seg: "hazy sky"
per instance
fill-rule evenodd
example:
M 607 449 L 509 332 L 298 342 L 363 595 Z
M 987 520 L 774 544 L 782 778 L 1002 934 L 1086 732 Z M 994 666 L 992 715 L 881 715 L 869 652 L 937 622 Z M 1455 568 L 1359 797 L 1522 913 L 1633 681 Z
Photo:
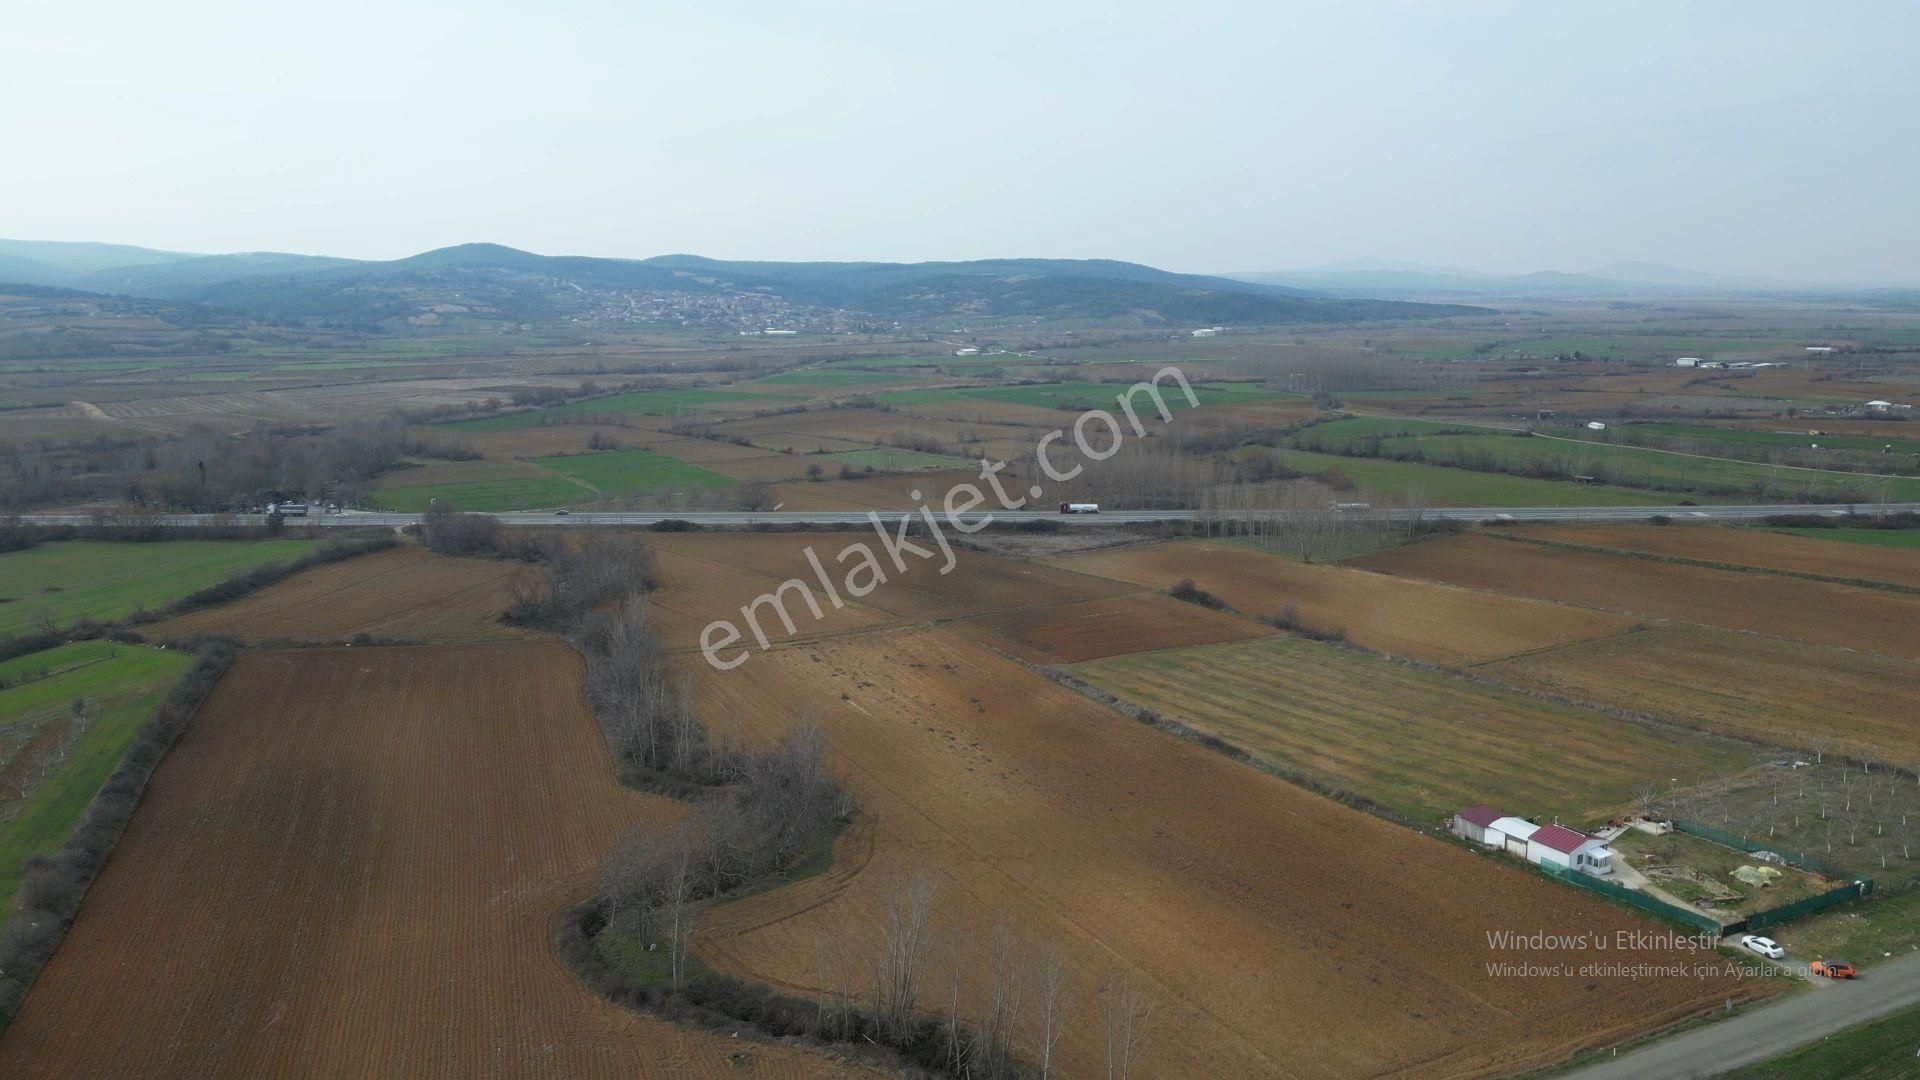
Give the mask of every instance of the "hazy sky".
M 382 258 L 478 239 L 555 253 L 638 256 L 685 251 L 730 258 L 917 259 L 1031 255 L 1122 258 L 1190 271 L 1282 269 L 1369 255 L 1499 270 L 1580 269 L 1622 259 L 1799 279 L 1920 281 L 1920 3 L 1677 3 L 1054 3 L 901 4 L 546 2 L 281 4 L 102 0 L 83 5 L 13 4 L 0 25 L 0 237 L 106 240 L 185 250 L 283 250 Z

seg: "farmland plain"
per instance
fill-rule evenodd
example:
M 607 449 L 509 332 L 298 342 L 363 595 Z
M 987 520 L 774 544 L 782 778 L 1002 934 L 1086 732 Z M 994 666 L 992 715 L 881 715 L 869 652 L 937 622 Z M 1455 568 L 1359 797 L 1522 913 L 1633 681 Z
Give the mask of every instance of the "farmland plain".
M 0 911 L 12 911 L 11 900 L 27 858 L 52 853 L 62 843 L 139 728 L 191 662 L 185 654 L 97 640 L 64 645 L 0 663 L 0 867 Z
M 699 1032 L 626 1010 L 594 995 L 552 953 L 559 913 L 591 890 L 598 859 L 633 822 L 677 820 L 681 805 L 621 789 L 580 691 L 581 663 L 567 646 L 552 641 L 444 647 L 262 651 L 241 656 L 157 772 L 138 812 L 57 955 L 0 1041 L 0 1072 L 13 1077 L 456 1075 L 601 1077 L 812 1076 L 852 1074 L 823 1056 Z
M 1497 688 L 1288 636 L 1239 643 L 1159 650 L 1077 664 L 1073 673 L 1094 685 L 1244 747 L 1257 756 L 1327 787 L 1354 792 L 1414 822 L 1434 822 L 1464 806 L 1484 802 L 1535 820 L 1602 821 L 1631 804 L 1634 788 L 1662 771 L 1688 784 L 1753 764 L 1755 748 L 1686 732 L 1646 727 L 1584 709 L 1540 701 Z
M 1664 980 L 1655 985 L 1596 980 L 1589 989 L 1489 978 L 1486 928 L 1644 925 L 1607 904 L 1404 830 L 1123 718 L 948 632 L 912 626 L 825 637 L 770 652 L 726 675 L 690 664 L 696 700 L 706 714 L 741 719 L 749 737 L 772 738 L 799 714 L 818 717 L 871 828 L 842 840 L 836 857 L 860 868 L 714 909 L 702 919 L 694 950 L 714 968 L 806 992 L 818 985 L 821 953 L 876 923 L 879 892 L 896 875 L 928 872 L 938 888 L 940 933 L 986 932 L 998 919 L 1063 951 L 1077 1000 L 1099 1002 L 1102 983 L 1121 978 L 1145 986 L 1158 1004 L 1147 1072 L 1156 1075 L 1381 1074 L 1480 1076 L 1554 1062 L 1578 1049 L 1765 990 L 1758 984 Z M 1068 1032 L 1060 1050 L 1066 1072 L 1098 1072 L 1098 1030 L 1086 1024 Z M 753 702 L 782 702 L 792 715 L 753 709 Z M 1262 1022 L 1283 1001 L 1288 1024 Z
M 1516 506 L 1610 506 L 1677 505 L 1686 495 L 1598 484 L 1578 485 L 1560 481 L 1469 470 L 1416 462 L 1342 456 L 1296 449 L 1283 452 L 1282 460 L 1289 468 L 1315 474 L 1334 468 L 1347 477 L 1358 491 L 1390 495 L 1403 499 L 1422 497 L 1435 505 L 1503 507 Z
M 1354 643 L 1403 657 L 1442 663 L 1476 662 L 1540 648 L 1621 633 L 1632 621 L 1607 613 L 1364 572 L 1349 567 L 1306 563 L 1238 546 L 1190 540 L 1128 546 L 1044 560 L 1050 565 L 1163 590 L 1186 578 L 1250 617 L 1274 616 L 1293 604 L 1301 624 L 1322 631 L 1342 630 Z
M 1902 763 L 1920 758 L 1920 726 L 1913 723 L 1911 689 L 1920 683 L 1920 662 L 1856 650 L 1675 623 L 1496 661 L 1474 670 L 1513 685 L 1660 717 L 1667 721 L 1797 748 L 1823 744 L 1863 758 Z
M 171 641 L 218 633 L 250 641 L 281 639 L 330 640 L 364 634 L 383 639 L 452 643 L 519 637 L 523 634 L 499 621 L 512 602 L 514 581 L 531 576 L 531 570 L 513 562 L 433 555 L 417 547 L 402 546 L 312 568 L 230 603 L 165 620 L 145 628 L 150 637 Z
M 532 463 L 551 470 L 605 494 L 618 495 L 637 489 L 719 487 L 734 483 L 734 478 L 644 448 L 617 451 L 536 458 Z
M 1669 563 L 1622 555 L 1562 549 L 1481 535 L 1460 535 L 1360 556 L 1352 565 L 1410 577 L 1627 613 L 1654 616 L 1920 660 L 1920 597 L 1817 581 Z
M 1511 534 L 1521 538 L 1677 558 L 1712 564 L 1729 564 L 1834 579 L 1889 583 L 1920 589 L 1920 561 L 1899 551 L 1868 546 L 1836 547 L 1809 539 L 1757 529 L 1639 526 L 1552 526 Z M 1920 536 L 1920 531 L 1909 533 L 1884 530 L 1848 529 L 1849 533 L 1885 532 L 1891 535 Z
M 128 543 L 83 540 L 50 542 L 0 556 L 0 637 L 26 632 L 47 616 L 61 627 L 82 619 L 115 620 L 142 609 L 155 610 L 176 599 L 264 563 L 294 559 L 311 548 L 311 540 L 180 540 Z

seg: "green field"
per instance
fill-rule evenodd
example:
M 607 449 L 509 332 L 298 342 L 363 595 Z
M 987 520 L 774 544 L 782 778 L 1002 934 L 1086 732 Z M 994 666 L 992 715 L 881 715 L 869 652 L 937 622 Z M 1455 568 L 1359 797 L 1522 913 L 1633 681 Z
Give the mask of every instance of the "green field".
M 1789 468 L 1756 462 L 1675 453 L 1577 438 L 1519 437 L 1510 430 L 1360 416 L 1317 425 L 1295 437 L 1301 445 L 1313 448 L 1342 449 L 1388 460 L 1418 453 L 1422 460 L 1491 472 L 1591 474 L 1620 486 L 1747 495 L 1843 497 L 1847 490 L 1876 493 L 1887 485 L 1893 498 L 1903 501 L 1920 499 L 1920 478 L 1879 479 L 1851 473 Z
M 1678 355 L 1702 355 L 1711 358 L 1717 353 L 1797 350 L 1802 343 L 1798 338 L 1736 337 L 1664 334 L 1574 334 L 1500 340 L 1488 355 L 1499 357 L 1543 357 L 1581 353 L 1589 356 L 1622 359 L 1668 359 Z
M 8 911 L 26 859 L 57 850 L 103 781 L 110 775 L 141 723 L 147 719 L 193 660 L 189 654 L 100 641 L 69 644 L 0 663 L 0 744 L 0 757 L 5 763 L 0 791 L 0 902 L 0 912 Z M 91 718 L 80 732 L 71 727 L 71 702 L 84 698 Z
M 868 371 L 840 367 L 836 368 L 808 368 L 789 371 L 753 380 L 745 385 L 752 386 L 775 386 L 830 387 L 860 385 L 880 385 L 916 381 L 919 377 L 911 374 Z
M 1100 408 L 1115 409 L 1117 395 L 1126 392 L 1134 383 L 1067 382 L 1040 384 L 899 391 L 875 395 L 876 402 L 888 405 L 934 404 L 970 400 L 988 401 L 1067 410 Z M 1249 384 L 1194 384 L 1195 396 L 1202 406 L 1225 405 L 1298 397 Z M 1171 410 L 1191 407 L 1177 384 L 1162 382 L 1161 393 Z M 1150 414 L 1154 405 L 1143 394 L 1135 398 L 1135 409 Z
M 423 485 L 384 487 L 369 493 L 369 502 L 377 507 L 401 512 L 422 513 L 437 499 L 444 500 L 459 510 L 474 512 L 495 512 L 558 507 L 583 502 L 593 494 L 577 482 L 556 474 Z
M 610 452 L 530 458 L 532 463 L 574 479 L 610 496 L 622 495 L 637 490 L 675 489 L 720 487 L 738 483 L 736 479 L 666 455 L 639 449 Z
M 1910 1008 L 1825 1038 L 1770 1061 L 1737 1069 L 1725 1074 L 1725 1080 L 1909 1080 L 1920 1073 L 1920 1007 Z
M 1356 458 L 1294 450 L 1283 451 L 1282 461 L 1288 467 L 1305 472 L 1317 472 L 1337 467 L 1361 490 L 1403 499 L 1416 492 L 1435 505 L 1503 507 L 1524 506 L 1581 506 L 1674 505 L 1685 496 L 1604 485 L 1586 485 L 1384 459 Z M 1721 500 L 1700 497 L 1697 502 L 1709 503 Z
M 458 430 L 482 431 L 501 430 L 538 425 L 568 418 L 618 413 L 638 415 L 669 415 L 683 409 L 731 404 L 804 399 L 796 395 L 686 388 L 639 391 L 583 400 L 516 413 L 446 423 L 442 426 Z
M 1010 354 L 979 354 L 963 357 L 946 354 L 930 354 L 926 355 L 883 358 L 855 357 L 830 362 L 836 367 L 886 369 L 903 368 L 996 365 L 1028 359 Z
M 309 550 L 312 540 L 179 540 L 147 542 L 67 541 L 45 543 L 26 550 L 0 554 L 0 638 L 32 630 L 49 609 L 60 626 L 84 619 L 115 620 L 142 608 L 151 610 L 263 563 L 295 558 Z
M 1877 453 L 1890 445 L 1894 454 L 1920 454 L 1920 441 L 1867 435 L 1831 434 L 1809 435 L 1803 430 L 1795 432 L 1721 428 L 1707 426 L 1654 423 L 1637 423 L 1623 426 L 1620 430 L 1626 434 L 1656 444 L 1676 442 L 1708 442 L 1782 449 L 1805 449 L 1816 443 L 1823 448 Z M 1803 421 L 1809 429 L 1819 429 L 1819 418 L 1808 417 Z
M 1164 649 L 1105 658 L 1071 666 L 1076 676 L 1132 702 L 1216 734 L 1307 780 L 1361 795 L 1407 818 L 1428 822 L 1474 803 L 1488 802 L 1510 813 L 1588 823 L 1631 801 L 1634 788 L 1655 768 L 1673 777 L 1700 779 L 1746 765 L 1754 752 L 1740 743 L 1676 729 L 1659 730 L 1367 655 L 1283 635 L 1224 644 Z
M 857 468 L 870 466 L 876 470 L 892 472 L 918 471 L 970 467 L 976 463 L 969 459 L 890 447 L 867 450 L 844 451 L 810 456 L 815 459 L 837 465 L 848 465 Z

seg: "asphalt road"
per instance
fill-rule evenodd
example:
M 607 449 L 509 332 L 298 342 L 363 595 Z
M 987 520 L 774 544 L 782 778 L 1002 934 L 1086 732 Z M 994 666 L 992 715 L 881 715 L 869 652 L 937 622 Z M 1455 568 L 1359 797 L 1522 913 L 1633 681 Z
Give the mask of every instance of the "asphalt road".
M 1920 503 L 1897 504 L 1749 505 L 1696 506 L 1427 508 L 1422 510 L 1352 511 L 1353 516 L 1496 523 L 1506 521 L 1633 522 L 1663 516 L 1679 522 L 1740 521 L 1780 514 L 1817 514 L 1835 516 L 1853 513 L 1920 511 Z M 570 512 L 536 511 L 500 513 L 492 515 L 507 524 L 579 527 L 649 525 L 671 519 L 709 526 L 867 524 L 875 517 L 889 525 L 919 514 L 913 511 L 773 511 L 749 512 Z M 1050 511 L 994 512 L 995 522 L 1051 520 L 1068 525 L 1086 526 L 1197 520 L 1205 515 L 1191 509 L 1064 515 Z M 419 522 L 421 514 L 349 511 L 288 519 L 290 523 L 338 527 L 367 526 L 400 526 Z M 180 527 L 220 524 L 259 524 L 261 515 L 171 514 L 154 518 L 158 525 Z M 50 525 L 86 525 L 95 523 L 93 516 L 78 514 L 32 514 L 19 516 L 22 523 Z M 1267 517 L 1263 514 L 1215 514 L 1211 517 Z
M 1920 956 L 1908 956 L 1895 961 L 1863 968 L 1859 979 L 1816 988 L 1781 1001 L 1761 1005 L 1739 1015 L 1676 1035 L 1600 1064 L 1565 1074 L 1579 1080 L 1680 1080 L 1717 1075 L 1735 1068 L 1764 1061 L 1846 1029 L 1920 1003 Z M 1913 1037 L 1914 1049 L 1920 1051 L 1920 1030 Z M 1920 1074 L 1920 1057 L 1911 1063 Z

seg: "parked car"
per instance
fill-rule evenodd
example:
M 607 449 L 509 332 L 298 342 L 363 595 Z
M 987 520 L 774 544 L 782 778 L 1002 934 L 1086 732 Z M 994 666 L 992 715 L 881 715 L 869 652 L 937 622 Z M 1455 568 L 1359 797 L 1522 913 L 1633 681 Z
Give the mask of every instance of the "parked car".
M 1852 964 L 1843 960 L 1816 960 L 1811 963 L 1810 970 L 1812 974 L 1834 979 L 1853 979 L 1857 977 L 1857 971 Z
M 1744 935 L 1740 940 L 1741 945 L 1751 951 L 1770 959 L 1778 960 L 1784 958 L 1785 952 L 1775 941 L 1767 937 L 1755 935 Z

